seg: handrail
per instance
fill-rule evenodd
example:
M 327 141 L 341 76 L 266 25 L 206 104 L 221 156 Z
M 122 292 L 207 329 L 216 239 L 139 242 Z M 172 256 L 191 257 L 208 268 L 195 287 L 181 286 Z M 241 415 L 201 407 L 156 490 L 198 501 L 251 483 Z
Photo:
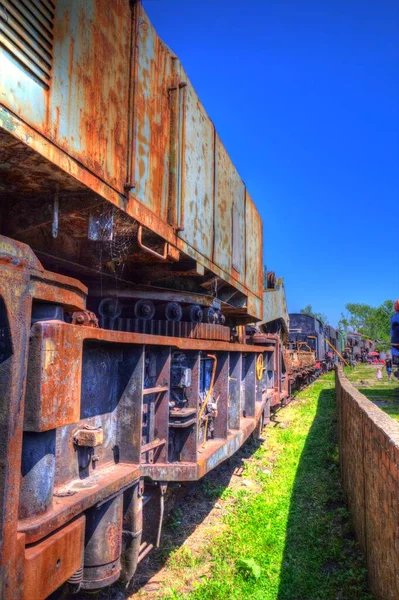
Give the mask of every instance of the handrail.
M 161 254 L 150 248 L 144 245 L 142 241 L 142 232 L 143 228 L 142 225 L 139 225 L 137 236 L 137 241 L 140 248 L 144 251 L 150 254 L 163 261 L 166 261 L 167 259 L 168 243 L 166 242 L 165 241 L 163 254 Z

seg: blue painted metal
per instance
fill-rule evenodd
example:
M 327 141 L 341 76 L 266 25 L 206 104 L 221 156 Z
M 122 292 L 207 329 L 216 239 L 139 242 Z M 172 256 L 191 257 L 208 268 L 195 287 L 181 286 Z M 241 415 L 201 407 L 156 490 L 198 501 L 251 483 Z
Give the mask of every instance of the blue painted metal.
M 399 365 L 399 312 L 395 312 L 397 313 L 391 317 L 390 322 L 390 332 L 392 348 L 392 354 L 393 362 L 397 365 Z

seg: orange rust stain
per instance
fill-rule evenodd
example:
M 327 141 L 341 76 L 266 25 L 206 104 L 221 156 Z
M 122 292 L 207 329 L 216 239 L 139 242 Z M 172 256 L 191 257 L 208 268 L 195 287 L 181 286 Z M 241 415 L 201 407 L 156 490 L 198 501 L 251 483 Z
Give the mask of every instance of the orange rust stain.
M 170 53 L 163 43 L 156 36 L 150 24 L 144 20 L 139 30 L 139 39 L 138 43 L 140 65 L 145 59 L 144 52 L 147 45 L 153 40 L 153 46 L 154 56 L 150 59 L 149 69 L 143 64 L 138 80 L 137 100 L 136 111 L 138 138 L 141 145 L 138 149 L 139 156 L 145 152 L 147 163 L 147 170 L 138 162 L 140 184 L 147 204 L 155 214 L 166 220 L 167 216 L 167 195 L 169 171 L 169 163 L 168 158 L 170 141 L 169 136 L 170 112 L 168 90 L 171 85 L 172 79 Z M 147 180 L 143 179 L 147 174 Z
M 145 171 L 145 164 L 143 159 L 141 158 L 140 157 L 139 164 L 139 177 L 142 178 L 144 177 Z

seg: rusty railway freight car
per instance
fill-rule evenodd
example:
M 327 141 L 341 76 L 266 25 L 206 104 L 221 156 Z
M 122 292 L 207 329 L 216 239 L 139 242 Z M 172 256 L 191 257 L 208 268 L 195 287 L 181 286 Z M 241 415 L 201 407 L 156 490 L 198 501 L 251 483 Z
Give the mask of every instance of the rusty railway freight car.
M 325 348 L 324 327 L 322 322 L 310 315 L 297 313 L 289 313 L 290 322 L 289 337 L 289 341 L 287 353 L 293 387 L 300 387 L 312 381 L 314 377 L 321 373 L 325 364 Z
M 344 358 L 351 361 L 360 361 L 365 362 L 367 359 L 368 353 L 374 349 L 375 343 L 362 334 L 355 332 L 345 332 L 345 344 L 344 348 L 343 353 Z
M 235 452 L 249 435 L 258 431 L 282 390 L 278 340 L 264 328 L 261 345 L 245 333 L 245 325 L 263 319 L 262 227 L 260 217 L 180 63 L 157 36 L 140 4 L 123 0 L 0 0 L 0 138 L 2 162 L 0 173 L 0 388 L 2 403 L 0 418 L 0 595 L 2 599 L 44 599 L 68 580 L 73 589 L 97 590 L 121 578 L 128 582 L 139 563 L 160 540 L 165 492 L 169 482 L 190 482 L 199 478 Z
M 290 397 L 292 378 L 292 366 L 287 353 L 289 326 L 289 317 L 286 302 L 285 290 L 283 278 L 277 279 L 274 272 L 267 272 L 265 278 L 263 300 L 263 320 L 256 325 L 247 327 L 247 343 L 262 345 L 273 345 L 265 355 L 265 375 L 269 382 L 267 386 L 270 390 L 273 386 L 275 391 L 270 401 L 270 409 L 285 405 Z

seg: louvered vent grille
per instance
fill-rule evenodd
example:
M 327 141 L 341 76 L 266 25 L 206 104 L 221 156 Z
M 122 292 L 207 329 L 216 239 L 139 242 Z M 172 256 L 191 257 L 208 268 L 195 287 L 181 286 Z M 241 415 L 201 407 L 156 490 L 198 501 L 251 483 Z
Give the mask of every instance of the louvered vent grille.
M 9 53 L 48 89 L 51 76 L 53 53 L 53 28 L 55 9 L 55 0 L 0 0 L 0 45 L 6 49 Z

